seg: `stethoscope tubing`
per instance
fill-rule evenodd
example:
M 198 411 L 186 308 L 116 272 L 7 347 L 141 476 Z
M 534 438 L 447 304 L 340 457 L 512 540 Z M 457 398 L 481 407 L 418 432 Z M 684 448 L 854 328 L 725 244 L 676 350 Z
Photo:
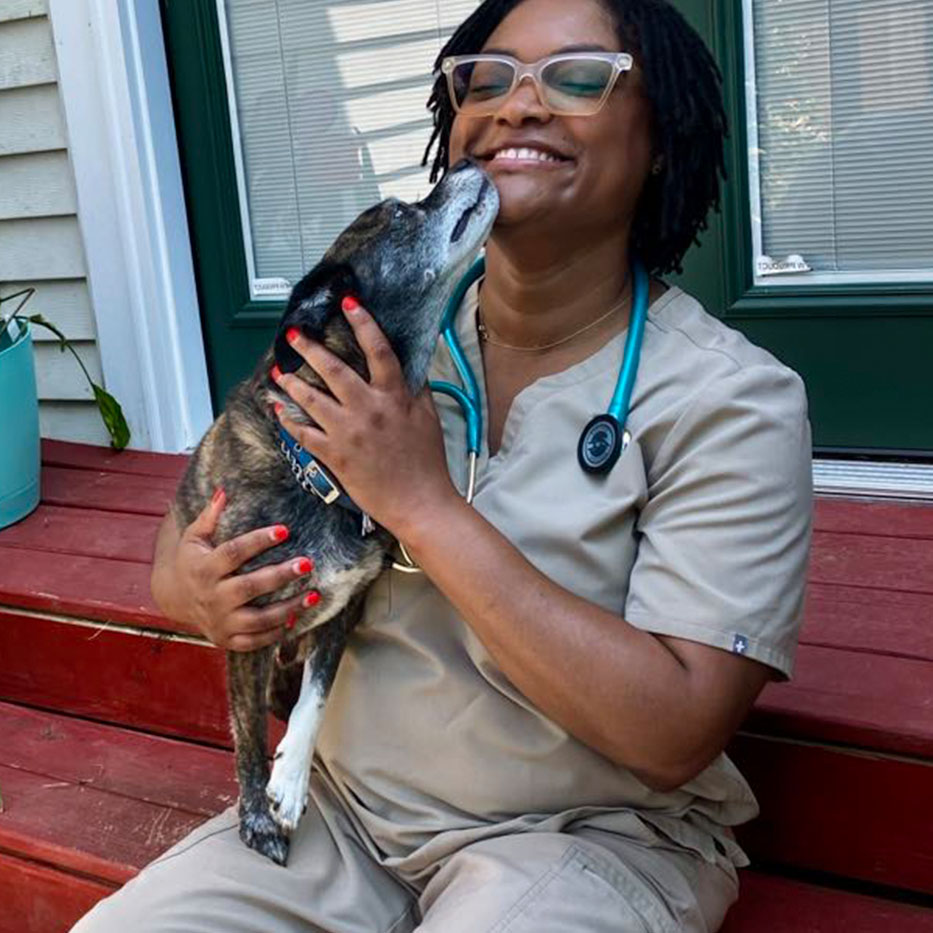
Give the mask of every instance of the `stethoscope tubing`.
M 624 430 L 630 405 L 639 363 L 648 308 L 649 278 L 643 265 L 636 260 L 632 265 L 633 287 L 632 313 L 629 323 L 620 376 L 608 408 L 608 413 L 616 419 Z
M 443 381 L 431 381 L 431 390 L 453 397 L 459 404 L 467 423 L 467 446 L 469 451 L 479 456 L 483 433 L 481 398 L 477 380 L 460 343 L 456 331 L 456 316 L 467 292 L 485 273 L 485 257 L 480 255 L 461 279 L 448 302 L 442 321 L 441 332 L 464 389 Z
M 469 473 L 465 499 L 472 504 L 475 492 L 477 463 L 482 441 L 482 407 L 478 381 L 467 359 L 456 333 L 456 316 L 469 288 L 485 274 L 485 258 L 481 254 L 458 283 L 447 305 L 442 319 L 441 332 L 463 388 L 446 381 L 431 381 L 431 390 L 451 397 L 457 402 L 466 420 Z M 606 414 L 595 418 L 593 422 L 608 418 L 616 423 L 620 436 L 629 436 L 625 428 L 638 368 L 648 310 L 650 281 L 645 268 L 637 259 L 632 262 L 633 286 L 632 309 L 619 377 Z M 421 572 L 399 541 L 403 558 L 408 563 L 393 562 L 394 569 L 409 573 Z M 608 472 L 618 456 L 619 450 L 599 469 L 591 472 Z

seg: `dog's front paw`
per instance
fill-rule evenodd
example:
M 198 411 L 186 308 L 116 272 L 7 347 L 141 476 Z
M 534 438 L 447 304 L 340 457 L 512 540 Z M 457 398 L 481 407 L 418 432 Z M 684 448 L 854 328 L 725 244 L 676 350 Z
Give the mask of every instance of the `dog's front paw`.
M 304 755 L 294 756 L 284 754 L 277 757 L 274 763 L 271 777 L 266 788 L 266 794 L 273 819 L 286 833 L 294 830 L 307 807 L 309 794 L 310 758 Z
M 239 833 L 241 840 L 249 847 L 280 865 L 286 865 L 289 849 L 289 838 L 287 834 L 264 807 L 256 811 L 245 812 L 241 810 L 240 816 Z

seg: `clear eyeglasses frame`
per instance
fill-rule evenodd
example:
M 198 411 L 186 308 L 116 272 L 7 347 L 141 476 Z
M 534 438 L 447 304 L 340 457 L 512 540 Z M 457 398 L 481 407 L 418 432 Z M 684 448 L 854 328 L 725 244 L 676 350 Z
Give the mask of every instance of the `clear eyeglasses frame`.
M 528 65 L 508 55 L 484 54 L 445 57 L 441 64 L 441 72 L 446 77 L 449 97 L 455 111 L 466 116 L 489 116 L 496 112 L 525 78 L 532 79 L 542 104 L 553 114 L 578 116 L 595 114 L 603 107 L 621 74 L 632 70 L 634 59 L 628 52 L 565 52 L 548 56 Z M 477 85 L 478 79 L 487 83 Z

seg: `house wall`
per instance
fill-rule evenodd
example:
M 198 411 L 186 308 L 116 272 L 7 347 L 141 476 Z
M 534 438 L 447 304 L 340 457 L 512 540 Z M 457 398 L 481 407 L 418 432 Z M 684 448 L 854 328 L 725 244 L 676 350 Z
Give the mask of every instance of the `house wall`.
M 47 0 L 0 0 L 0 295 L 33 285 L 37 292 L 24 310 L 40 314 L 56 324 L 71 340 L 95 381 L 102 381 L 94 312 L 87 282 L 87 271 L 77 215 L 74 175 L 69 158 L 67 133 L 58 86 L 58 74 Z M 61 353 L 52 334 L 38 327 L 34 331 L 42 436 L 96 443 L 108 443 L 89 387 L 72 355 Z

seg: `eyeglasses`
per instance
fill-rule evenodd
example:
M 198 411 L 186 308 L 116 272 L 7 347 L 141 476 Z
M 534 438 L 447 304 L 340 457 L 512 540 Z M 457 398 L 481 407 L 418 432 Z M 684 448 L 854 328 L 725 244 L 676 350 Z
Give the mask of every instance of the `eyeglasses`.
M 486 54 L 447 57 L 442 61 L 441 71 L 446 76 L 451 103 L 455 111 L 466 116 L 482 117 L 494 114 L 523 79 L 531 78 L 545 107 L 552 113 L 560 115 L 593 115 L 601 109 L 622 72 L 629 72 L 633 66 L 633 58 L 629 53 L 599 52 L 581 52 L 550 55 L 532 64 L 526 64 L 506 55 Z

